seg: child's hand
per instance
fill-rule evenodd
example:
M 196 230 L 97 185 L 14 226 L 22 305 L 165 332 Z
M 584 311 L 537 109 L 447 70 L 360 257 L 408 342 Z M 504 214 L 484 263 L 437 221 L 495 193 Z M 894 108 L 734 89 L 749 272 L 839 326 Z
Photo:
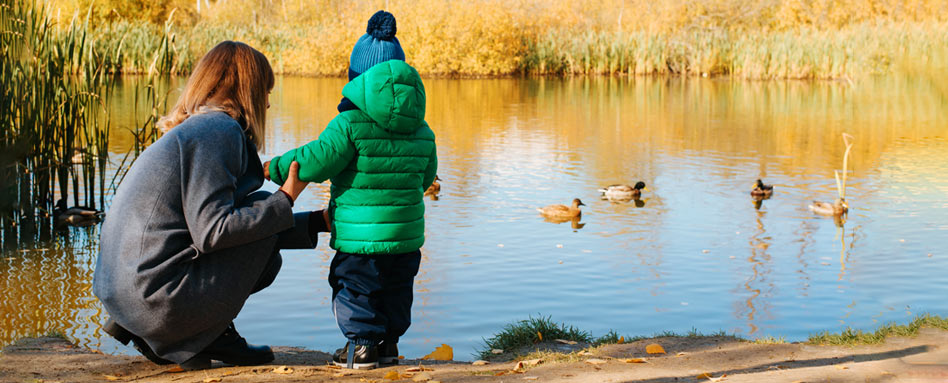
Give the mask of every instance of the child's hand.
M 263 163 L 263 168 L 264 178 L 269 181 L 270 181 L 270 175 L 269 168 L 270 162 L 269 160 Z
M 298 176 L 300 166 L 298 162 L 293 161 L 290 166 L 286 181 L 279 189 L 291 197 L 294 202 L 309 183 L 307 182 L 302 182 Z

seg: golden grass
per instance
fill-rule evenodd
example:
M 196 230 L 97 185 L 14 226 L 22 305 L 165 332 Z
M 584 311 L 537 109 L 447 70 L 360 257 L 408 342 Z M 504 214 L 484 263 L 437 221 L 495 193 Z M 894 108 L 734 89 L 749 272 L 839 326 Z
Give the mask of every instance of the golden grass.
M 412 65 L 426 75 L 492 76 L 518 74 L 557 75 L 571 74 L 688 75 L 728 75 L 743 78 L 848 78 L 892 71 L 894 62 L 925 60 L 924 51 L 948 44 L 948 3 L 944 0 L 774 0 L 757 2 L 738 0 L 475 0 L 376 0 L 355 2 L 336 0 L 228 0 L 199 13 L 192 7 L 180 10 L 178 47 L 184 47 L 179 70 L 186 71 L 189 63 L 222 39 L 245 40 L 268 55 L 277 71 L 287 74 L 344 76 L 352 45 L 363 32 L 368 17 L 382 7 L 396 15 L 399 25 L 398 36 Z M 114 0 L 52 0 L 62 10 L 75 10 L 78 3 L 107 3 Z M 137 39 L 130 48 L 134 52 L 136 45 L 150 45 Z M 144 13 L 154 20 L 156 10 Z

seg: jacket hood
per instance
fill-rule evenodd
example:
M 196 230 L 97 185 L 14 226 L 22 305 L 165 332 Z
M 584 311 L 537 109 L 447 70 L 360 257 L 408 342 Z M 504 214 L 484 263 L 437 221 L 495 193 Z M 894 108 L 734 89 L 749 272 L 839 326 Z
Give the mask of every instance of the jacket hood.
M 374 66 L 348 83 L 343 89 L 342 94 L 384 129 L 401 134 L 411 134 L 424 125 L 426 99 L 424 87 L 420 77 L 416 70 L 405 62 L 398 60 L 390 60 Z

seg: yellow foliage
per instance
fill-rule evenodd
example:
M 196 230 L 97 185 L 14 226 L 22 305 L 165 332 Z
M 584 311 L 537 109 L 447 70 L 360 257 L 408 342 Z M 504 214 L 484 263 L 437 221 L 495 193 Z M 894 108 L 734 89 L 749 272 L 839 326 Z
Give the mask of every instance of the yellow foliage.
M 443 344 L 438 347 L 431 353 L 427 355 L 422 358 L 424 360 L 431 360 L 448 361 L 453 360 L 453 350 L 449 345 Z
M 661 345 L 653 343 L 646 346 L 646 352 L 649 354 L 664 354 L 666 353 L 664 349 Z

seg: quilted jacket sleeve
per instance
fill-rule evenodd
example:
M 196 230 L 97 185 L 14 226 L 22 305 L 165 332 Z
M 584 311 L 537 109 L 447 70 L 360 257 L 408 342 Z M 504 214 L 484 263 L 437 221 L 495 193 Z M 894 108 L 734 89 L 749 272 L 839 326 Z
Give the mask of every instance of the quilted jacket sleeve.
M 348 121 L 340 115 L 333 119 L 317 139 L 272 159 L 269 168 L 271 180 L 276 183 L 282 185 L 285 181 L 290 164 L 295 161 L 300 164 L 299 179 L 305 182 L 322 182 L 340 173 L 355 155 L 355 148 L 347 133 Z

